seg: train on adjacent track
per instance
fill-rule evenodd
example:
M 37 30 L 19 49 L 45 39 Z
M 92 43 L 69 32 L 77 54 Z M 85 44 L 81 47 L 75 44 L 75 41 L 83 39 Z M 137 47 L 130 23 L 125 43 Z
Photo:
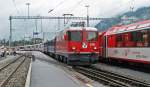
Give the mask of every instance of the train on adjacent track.
M 59 32 L 54 39 L 45 43 L 43 43 L 36 47 L 34 46 L 36 49 L 49 54 L 49 55 L 53 56 L 60 61 L 62 61 L 72 65 L 89 65 L 95 63 L 99 61 L 106 61 L 106 60 L 110 62 L 114 61 L 119 62 L 123 62 L 136 64 L 143 65 L 150 65 L 150 53 L 149 55 L 150 49 L 150 20 L 144 20 L 146 21 L 142 21 L 135 23 L 134 23 L 127 25 L 122 25 L 114 26 L 103 32 L 98 32 L 97 28 L 85 27 L 71 27 Z
M 139 65 L 150 65 L 150 31 L 150 20 L 144 20 L 146 21 L 142 21 L 135 23 L 134 23 L 127 25 L 117 26 L 111 27 L 108 31 L 104 32 L 103 36 L 99 39 L 101 39 L 100 46 L 100 61 L 107 60 L 110 62 L 114 61 L 119 62 Z

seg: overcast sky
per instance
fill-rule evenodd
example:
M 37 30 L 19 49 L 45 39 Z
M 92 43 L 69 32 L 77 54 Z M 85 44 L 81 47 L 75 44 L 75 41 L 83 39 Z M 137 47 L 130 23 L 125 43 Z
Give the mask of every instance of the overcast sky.
M 130 6 L 134 5 L 135 9 L 133 10 L 135 10 L 140 7 L 146 6 L 150 6 L 150 0 L 0 0 L 0 35 L 0 39 L 9 37 L 9 20 L 8 22 L 9 15 L 19 15 L 19 16 L 23 15 L 27 15 L 27 5 L 26 7 L 25 3 L 30 2 L 31 3 L 30 8 L 30 15 L 38 15 L 49 16 L 47 15 L 54 16 L 62 16 L 62 14 L 67 13 L 71 13 L 75 15 L 73 16 L 86 16 L 86 10 L 85 5 L 90 5 L 89 11 L 90 17 L 110 17 L 126 12 L 130 10 Z M 54 9 L 51 13 L 47 14 L 50 9 Z

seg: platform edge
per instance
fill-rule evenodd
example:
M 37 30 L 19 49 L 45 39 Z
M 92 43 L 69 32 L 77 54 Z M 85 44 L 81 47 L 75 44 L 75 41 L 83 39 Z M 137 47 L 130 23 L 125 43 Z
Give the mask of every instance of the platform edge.
M 31 62 L 29 68 L 26 80 L 25 87 L 30 87 L 31 74 L 32 68 L 31 70 L 32 66 L 32 59 L 31 57 Z

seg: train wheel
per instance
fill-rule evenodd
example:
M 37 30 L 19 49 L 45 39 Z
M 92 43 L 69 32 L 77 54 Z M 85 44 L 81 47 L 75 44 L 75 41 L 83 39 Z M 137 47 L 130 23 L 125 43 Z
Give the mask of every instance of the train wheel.
M 63 62 L 63 56 L 60 56 L 60 61 Z
M 58 60 L 59 60 L 59 59 L 58 55 L 55 55 L 55 59 Z
M 62 61 L 64 64 L 64 56 L 62 56 Z
M 69 60 L 70 59 L 66 58 L 66 64 L 69 64 Z
M 61 56 L 58 55 L 58 61 L 61 61 Z
M 63 62 L 66 63 L 67 61 L 67 60 L 65 56 Z

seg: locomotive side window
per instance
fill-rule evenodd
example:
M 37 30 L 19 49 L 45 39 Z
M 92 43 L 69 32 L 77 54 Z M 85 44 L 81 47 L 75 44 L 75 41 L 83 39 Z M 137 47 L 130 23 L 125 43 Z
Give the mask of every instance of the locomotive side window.
M 93 31 L 88 31 L 87 34 L 87 41 L 97 41 L 98 37 L 98 33 Z
M 71 41 L 82 41 L 82 38 L 83 36 L 81 31 L 68 31 L 68 40 Z

